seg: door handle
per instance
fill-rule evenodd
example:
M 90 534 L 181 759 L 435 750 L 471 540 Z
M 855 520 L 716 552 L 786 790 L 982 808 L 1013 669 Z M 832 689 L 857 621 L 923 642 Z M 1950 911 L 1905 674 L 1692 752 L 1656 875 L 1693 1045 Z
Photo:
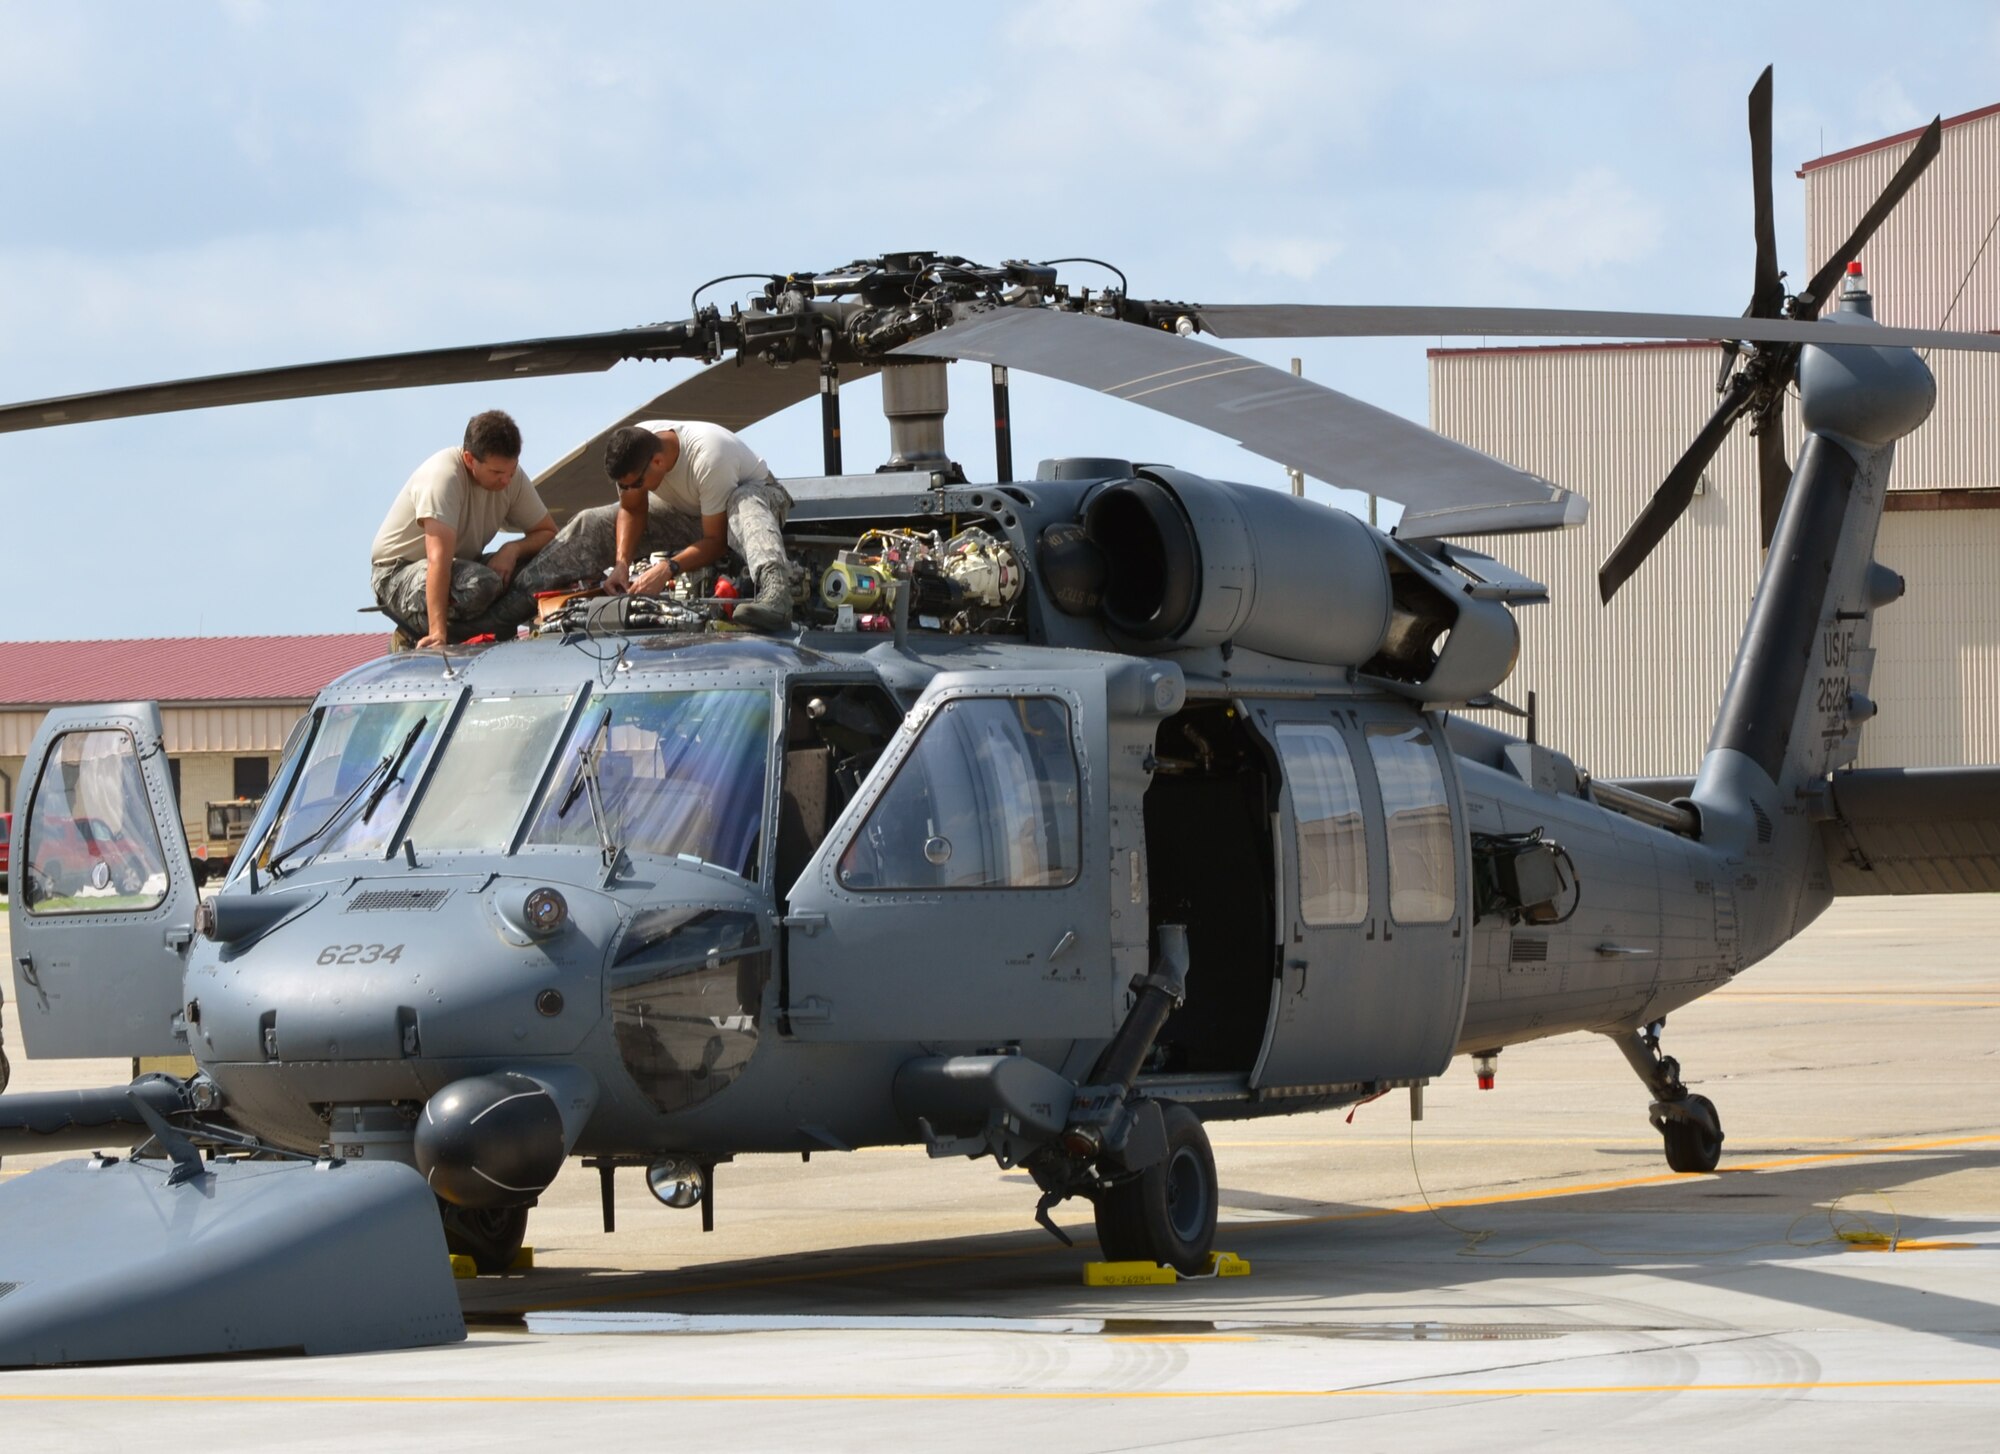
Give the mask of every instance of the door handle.
M 1296 972 L 1297 978 L 1296 987 L 1293 992 L 1295 996 L 1303 998 L 1306 992 L 1309 961 L 1302 959 L 1287 960 L 1287 969 Z

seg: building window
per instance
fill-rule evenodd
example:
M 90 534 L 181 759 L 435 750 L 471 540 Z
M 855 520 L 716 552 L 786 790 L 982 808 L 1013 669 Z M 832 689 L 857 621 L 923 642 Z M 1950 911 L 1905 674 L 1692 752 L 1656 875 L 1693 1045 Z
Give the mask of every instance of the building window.
M 233 795 L 240 799 L 259 799 L 268 791 L 270 779 L 269 758 L 262 756 L 247 757 L 239 756 L 233 759 Z M 175 785 L 178 796 L 178 774 L 176 770 Z

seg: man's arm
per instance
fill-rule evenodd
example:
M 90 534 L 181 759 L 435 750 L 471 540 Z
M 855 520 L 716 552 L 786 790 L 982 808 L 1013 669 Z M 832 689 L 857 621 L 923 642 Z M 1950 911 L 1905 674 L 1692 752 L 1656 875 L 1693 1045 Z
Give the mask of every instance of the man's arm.
M 421 521 L 425 533 L 427 634 L 416 643 L 419 648 L 445 645 L 448 640 L 448 613 L 457 530 L 434 518 L 426 518 Z
M 650 492 L 642 488 L 619 490 L 618 509 L 615 524 L 615 554 L 612 572 L 607 578 L 607 585 L 615 594 L 631 587 L 629 568 L 643 543 L 650 505 Z
M 658 594 L 665 588 L 675 573 L 698 569 L 719 559 L 727 552 L 727 534 L 728 518 L 726 513 L 702 516 L 703 538 L 670 557 L 673 570 L 666 564 L 650 567 L 631 583 L 630 590 L 636 594 Z
M 552 516 L 545 513 L 540 522 L 527 531 L 521 538 L 503 545 L 488 558 L 486 564 L 499 575 L 503 586 L 510 583 L 513 574 L 522 562 L 533 557 L 553 539 L 556 529 Z

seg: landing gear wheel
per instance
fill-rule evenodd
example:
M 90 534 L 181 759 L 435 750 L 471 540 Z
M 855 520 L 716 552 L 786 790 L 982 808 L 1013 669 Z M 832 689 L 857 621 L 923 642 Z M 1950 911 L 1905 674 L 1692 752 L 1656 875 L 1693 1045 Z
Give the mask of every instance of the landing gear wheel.
M 1169 1265 L 1185 1275 L 1203 1272 L 1213 1243 L 1219 1204 L 1219 1187 L 1212 1150 L 1199 1118 L 1184 1105 L 1166 1105 L 1163 1118 L 1168 1148 L 1166 1157 L 1134 1177 L 1099 1194 L 1095 1203 L 1095 1223 L 1104 1258 L 1111 1261 L 1146 1261 Z
M 1697 1113 L 1691 1117 L 1668 1119 L 1662 1127 L 1666 1159 L 1671 1170 L 1680 1173 L 1706 1173 L 1714 1171 L 1719 1161 L 1723 1138 L 1719 1117 L 1712 1103 L 1705 1097 L 1691 1093 L 1684 1104 Z
M 478 1272 L 483 1275 L 502 1273 L 510 1268 L 524 1245 L 529 1212 L 528 1206 L 492 1208 L 465 1208 L 440 1200 L 439 1205 L 448 1250 L 451 1254 L 471 1257 Z

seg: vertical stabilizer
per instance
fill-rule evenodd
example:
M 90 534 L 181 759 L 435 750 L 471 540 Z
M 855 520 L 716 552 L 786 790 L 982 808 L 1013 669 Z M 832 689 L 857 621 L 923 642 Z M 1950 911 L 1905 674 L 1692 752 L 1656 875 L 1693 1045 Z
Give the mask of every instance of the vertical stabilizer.
M 1875 711 L 1868 697 L 1873 612 L 1902 593 L 1902 580 L 1873 559 L 1895 442 L 1923 422 L 1935 401 L 1935 382 L 1917 354 L 1904 348 L 1806 347 L 1798 372 L 1806 441 L 1783 505 L 1758 590 L 1693 796 L 1701 814 L 1703 841 L 1722 856 L 1735 892 L 1745 962 L 1769 952 L 1820 913 L 1831 899 L 1813 825 L 1820 785 L 1829 771 L 1854 760 L 1861 726 Z M 1856 263 L 1850 272 L 1837 315 L 1845 325 L 1870 317 L 1870 300 Z

